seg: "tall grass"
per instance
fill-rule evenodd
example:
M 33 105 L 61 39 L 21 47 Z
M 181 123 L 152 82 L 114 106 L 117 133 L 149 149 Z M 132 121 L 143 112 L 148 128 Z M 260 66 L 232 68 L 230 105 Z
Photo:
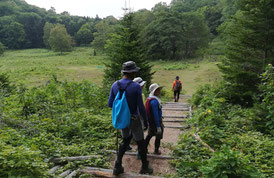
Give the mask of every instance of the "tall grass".
M 0 56 L 0 68 L 1 72 L 6 72 L 10 75 L 10 79 L 14 82 L 18 83 L 19 82 L 24 83 L 29 88 L 46 83 L 53 75 L 56 75 L 59 80 L 78 81 L 87 80 L 97 84 L 101 85 L 103 78 L 104 62 L 107 62 L 107 57 L 104 55 L 97 52 L 97 56 L 94 56 L 93 49 L 89 47 L 79 47 L 74 49 L 71 53 L 64 53 L 63 55 L 44 49 L 38 49 L 18 50 L 8 51 L 2 56 Z M 186 94 L 192 94 L 198 86 L 206 83 L 210 83 L 221 78 L 220 72 L 214 62 L 197 60 L 190 60 L 188 61 L 155 61 L 151 63 L 154 65 L 153 69 L 156 73 L 153 77 L 153 82 L 156 82 L 165 87 L 165 90 L 171 90 L 172 86 L 172 83 L 176 76 L 179 76 L 183 84 L 183 89 Z

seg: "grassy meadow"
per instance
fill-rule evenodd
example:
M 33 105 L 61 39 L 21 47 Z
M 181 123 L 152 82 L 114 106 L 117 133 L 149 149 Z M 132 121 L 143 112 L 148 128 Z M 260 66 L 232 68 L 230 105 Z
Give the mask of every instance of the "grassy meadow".
M 93 49 L 88 47 L 78 47 L 72 52 L 61 55 L 58 53 L 53 52 L 46 49 L 32 49 L 24 50 L 6 51 L 4 55 L 0 57 L 0 66 L 1 72 L 5 72 L 9 74 L 11 80 L 16 83 L 23 83 L 28 87 L 38 86 L 45 83 L 55 74 L 59 80 L 80 81 L 87 80 L 100 85 L 103 79 L 104 67 L 104 62 L 107 62 L 107 57 L 99 53 L 95 57 L 93 54 Z M 197 61 L 179 62 L 173 61 L 166 62 L 162 61 L 152 62 L 154 66 L 152 70 L 156 72 L 153 78 L 153 82 L 156 82 L 163 86 L 167 89 L 171 88 L 174 78 L 178 75 L 183 83 L 183 89 L 186 94 L 192 94 L 199 85 L 207 83 L 211 83 L 221 77 L 215 62 L 210 62 L 205 60 L 203 61 Z

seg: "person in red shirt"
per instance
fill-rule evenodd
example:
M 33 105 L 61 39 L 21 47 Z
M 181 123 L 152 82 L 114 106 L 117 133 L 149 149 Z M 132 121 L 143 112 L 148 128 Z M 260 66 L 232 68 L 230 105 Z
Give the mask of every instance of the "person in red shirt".
M 179 76 L 176 76 L 176 80 L 174 80 L 173 84 L 172 89 L 174 92 L 174 99 L 175 101 L 173 102 L 178 102 L 179 100 L 180 92 L 182 89 L 182 83 L 179 79 Z

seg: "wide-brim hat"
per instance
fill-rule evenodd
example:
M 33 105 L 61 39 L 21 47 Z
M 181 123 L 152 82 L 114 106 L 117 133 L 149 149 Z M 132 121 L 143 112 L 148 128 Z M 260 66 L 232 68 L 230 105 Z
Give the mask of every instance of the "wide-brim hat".
M 123 63 L 121 72 L 124 73 L 130 73 L 137 72 L 141 69 L 138 67 L 137 67 L 135 62 L 131 61 L 126 61 L 128 62 Z
M 154 83 L 150 85 L 149 90 L 150 91 L 150 95 L 154 95 L 154 92 L 158 89 L 162 89 L 163 87 L 158 85 L 157 83 Z
M 142 81 L 144 80 L 140 77 L 136 77 L 138 78 L 134 78 L 133 81 L 134 82 L 138 83 L 140 86 L 145 86 L 143 85 L 147 82 L 146 81 Z

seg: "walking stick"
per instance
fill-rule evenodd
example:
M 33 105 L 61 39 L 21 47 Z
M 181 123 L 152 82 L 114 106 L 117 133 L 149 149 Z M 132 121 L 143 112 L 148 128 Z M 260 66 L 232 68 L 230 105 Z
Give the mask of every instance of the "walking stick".
M 118 128 L 116 131 L 116 152 L 118 158 L 118 152 L 119 148 L 118 143 Z

